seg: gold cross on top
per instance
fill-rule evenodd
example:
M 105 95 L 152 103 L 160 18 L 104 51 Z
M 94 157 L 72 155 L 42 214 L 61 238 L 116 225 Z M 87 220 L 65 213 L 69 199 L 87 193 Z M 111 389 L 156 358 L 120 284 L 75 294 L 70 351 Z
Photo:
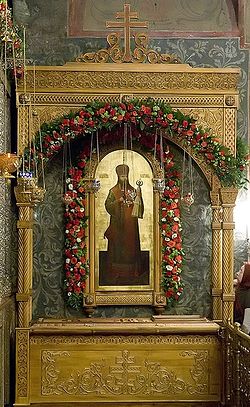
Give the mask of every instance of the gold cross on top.
M 138 13 L 136 12 L 131 12 L 130 9 L 130 4 L 124 4 L 124 11 L 122 12 L 117 12 L 116 17 L 118 19 L 122 19 L 124 20 L 119 22 L 117 21 L 107 21 L 106 23 L 106 27 L 109 28 L 124 28 L 124 46 L 125 50 L 123 58 L 123 62 L 131 62 L 132 60 L 131 52 L 130 47 L 130 39 L 131 35 L 130 30 L 132 28 L 148 28 L 148 22 L 131 21 L 131 19 L 137 20 L 138 18 Z

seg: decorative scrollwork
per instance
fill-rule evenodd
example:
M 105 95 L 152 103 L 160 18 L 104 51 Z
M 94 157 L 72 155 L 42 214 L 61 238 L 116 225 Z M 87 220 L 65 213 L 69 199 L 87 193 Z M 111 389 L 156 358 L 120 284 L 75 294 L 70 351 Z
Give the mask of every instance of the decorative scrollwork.
M 68 352 L 58 351 L 42 351 L 42 395 L 58 395 L 62 394 L 75 395 L 85 394 L 112 395 L 152 395 L 161 393 L 174 395 L 183 393 L 186 389 L 188 385 L 183 379 L 178 378 L 174 372 L 161 365 L 161 363 L 148 360 L 145 360 L 142 366 L 136 364 L 134 356 L 127 350 L 123 350 L 115 359 L 115 364 L 110 366 L 108 361 L 104 359 L 99 363 L 93 362 L 86 368 L 81 371 L 76 371 L 71 373 L 69 378 L 60 377 L 60 372 L 56 366 L 57 358 L 68 358 L 72 355 Z
M 149 41 L 148 35 L 144 33 L 136 33 L 134 38 L 136 47 L 133 52 L 133 62 L 141 63 L 148 62 L 152 64 L 159 63 L 171 64 L 175 63 L 179 63 L 181 62 L 175 55 L 167 54 L 161 54 L 158 52 L 152 49 L 148 49 L 148 45 Z
M 181 352 L 181 356 L 186 357 L 190 357 L 194 358 L 195 362 L 195 363 L 191 369 L 190 368 L 190 372 L 192 379 L 193 379 L 195 384 L 192 384 L 187 386 L 187 390 L 189 394 L 207 394 L 208 390 L 208 353 L 207 349 L 202 351 L 186 351 L 182 353 Z
M 167 54 L 162 54 L 152 49 L 148 49 L 148 41 L 149 43 L 148 35 L 144 33 L 136 33 L 134 37 L 135 44 L 135 48 L 132 53 L 131 60 L 130 62 L 135 63 L 143 63 L 147 62 L 151 64 L 160 63 L 168 64 L 181 63 L 181 62 L 175 55 Z M 108 48 L 106 49 L 101 49 L 96 52 L 86 53 L 82 54 L 76 58 L 76 62 L 101 63 L 110 63 L 108 62 L 123 63 L 124 50 L 120 46 L 120 37 L 121 37 L 119 33 L 112 33 L 107 36 Z
M 17 330 L 17 359 L 16 363 L 17 371 L 17 397 L 27 397 L 28 393 L 28 357 L 29 347 L 28 349 L 29 344 L 28 339 L 29 341 L 29 335 L 28 330 Z

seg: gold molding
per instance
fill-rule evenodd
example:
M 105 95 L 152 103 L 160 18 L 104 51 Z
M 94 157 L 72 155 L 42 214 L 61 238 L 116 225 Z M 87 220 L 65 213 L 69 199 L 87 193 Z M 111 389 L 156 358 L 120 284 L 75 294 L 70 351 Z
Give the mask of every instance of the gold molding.
M 182 345 L 197 344 L 201 345 L 216 344 L 218 340 L 217 340 L 216 336 L 212 335 L 200 336 L 202 335 L 167 335 L 169 336 L 155 334 L 149 337 L 144 335 L 139 334 L 135 336 L 119 336 L 115 335 L 109 336 L 110 335 L 100 336 L 73 336 L 75 335 L 67 336 L 59 336 L 64 333 L 60 331 L 59 335 L 45 335 L 43 336 L 39 335 L 35 335 L 30 337 L 30 345 L 49 345 L 72 344 L 78 344 L 76 345 L 85 344 L 116 344 L 138 344 L 142 345 L 149 344 L 158 344 L 175 345 L 179 344 Z M 162 327 L 161 325 L 158 329 L 158 332 Z
M 104 64 L 106 65 L 94 64 L 69 63 L 62 67 L 36 67 L 35 88 L 37 93 L 49 92 L 54 93 L 85 93 L 90 91 L 105 93 L 124 93 L 141 94 L 169 92 L 176 94 L 183 93 L 188 94 L 192 93 L 209 94 L 209 93 L 237 95 L 236 89 L 240 71 L 238 68 L 226 68 L 222 69 L 214 68 L 192 68 L 187 65 L 135 64 L 130 65 L 120 64 Z M 31 94 L 34 90 L 34 73 L 31 67 L 27 67 L 26 87 L 26 91 Z M 24 84 L 21 80 L 17 90 L 20 95 L 24 92 Z M 145 89 L 145 83 L 147 83 L 147 89 Z
M 134 292 L 132 295 L 130 291 L 116 292 L 117 293 L 107 292 L 105 294 L 97 293 L 96 296 L 96 305 L 152 305 L 153 303 L 153 293 L 148 293 L 150 294 L 139 292 Z M 86 300 L 85 303 L 86 305 Z

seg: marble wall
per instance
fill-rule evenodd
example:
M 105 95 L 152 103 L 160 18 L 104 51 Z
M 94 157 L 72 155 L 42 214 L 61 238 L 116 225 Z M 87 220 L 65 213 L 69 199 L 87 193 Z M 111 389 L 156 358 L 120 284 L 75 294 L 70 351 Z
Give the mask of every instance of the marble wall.
M 14 396 L 14 388 L 13 384 L 14 376 L 14 356 L 15 324 L 15 301 L 13 296 L 1 300 L 0 307 L 0 406 L 9 406 L 13 400 Z
M 0 178 L 0 406 L 8 405 L 11 399 L 10 384 L 13 377 L 10 373 L 12 367 L 12 372 L 14 372 L 14 346 L 15 314 L 15 301 L 13 293 L 15 284 L 17 269 L 17 242 L 15 206 L 12 197 L 12 187 L 10 182 Z M 2 82 L 0 82 L 0 152 L 10 151 L 10 113 L 9 98 Z

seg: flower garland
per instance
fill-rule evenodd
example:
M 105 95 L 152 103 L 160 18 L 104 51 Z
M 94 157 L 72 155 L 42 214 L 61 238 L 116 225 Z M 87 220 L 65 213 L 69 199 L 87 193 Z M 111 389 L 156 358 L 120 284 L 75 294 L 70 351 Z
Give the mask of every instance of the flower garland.
M 218 138 L 197 126 L 193 117 L 184 114 L 178 110 L 174 111 L 171 107 L 161 102 L 149 100 L 112 104 L 95 102 L 86 106 L 76 113 L 71 113 L 56 121 L 43 124 L 35 142 L 34 159 L 48 161 L 61 149 L 65 142 L 86 136 L 98 130 L 101 132 L 100 141 L 103 145 L 112 143 L 117 135 L 117 142 L 119 135 L 117 131 L 122 123 L 129 123 L 132 129 L 133 137 L 146 148 L 152 150 L 154 146 L 154 135 L 157 129 L 163 129 L 173 141 L 180 139 L 203 157 L 204 161 L 210 165 L 219 178 L 222 185 L 227 186 L 241 187 L 246 181 L 244 170 L 248 162 L 248 148 L 242 141 L 238 140 L 237 145 L 237 157 L 233 156 L 229 149 L 221 144 Z M 84 169 L 88 160 L 88 155 L 85 151 L 78 163 L 78 167 L 71 168 L 69 172 L 67 196 L 71 200 L 66 205 L 66 240 L 65 244 L 66 266 L 66 273 L 65 286 L 69 305 L 78 308 L 81 304 L 84 290 L 89 270 L 86 258 L 86 251 L 85 230 L 87 226 L 87 220 L 85 214 L 85 193 L 84 186 L 81 180 L 84 176 Z M 174 168 L 173 155 L 165 152 L 164 161 L 167 183 L 161 202 L 162 264 L 162 286 L 166 294 L 168 304 L 174 304 L 181 294 L 183 287 L 180 276 L 183 257 L 181 234 L 179 199 L 180 191 L 180 175 Z M 40 136 L 42 140 L 42 152 L 40 148 Z M 26 149 L 26 156 L 31 153 Z
M 126 104 L 122 103 L 112 104 L 95 102 L 86 106 L 78 112 L 67 115 L 62 119 L 53 122 L 48 124 L 46 123 L 42 125 L 41 132 L 43 143 L 43 151 L 38 154 L 48 161 L 62 146 L 66 141 L 89 134 L 97 130 L 105 129 L 110 131 L 115 128 L 118 124 L 129 123 L 133 125 L 141 131 L 145 130 L 149 134 L 154 132 L 158 129 L 163 129 L 172 140 L 181 139 L 204 159 L 213 169 L 223 186 L 242 187 L 246 182 L 244 170 L 249 161 L 248 152 L 248 148 L 241 139 L 237 139 L 237 154 L 235 158 L 231 151 L 223 145 L 215 135 L 204 130 L 196 124 L 196 120 L 191 116 L 185 115 L 178 110 L 174 110 L 169 106 L 162 102 L 154 101 L 132 101 Z M 40 140 L 38 135 L 36 142 L 36 151 L 40 150 Z M 107 144 L 110 136 L 106 135 L 106 142 Z
M 161 224 L 162 246 L 162 287 L 165 292 L 167 303 L 170 307 L 178 300 L 183 290 L 184 286 L 181 278 L 182 264 L 184 253 L 182 246 L 180 212 L 180 184 L 181 174 L 176 170 L 174 161 L 173 160 L 174 156 L 169 149 L 165 156 L 164 163 L 166 183 L 164 192 L 161 198 Z
M 86 164 L 86 159 L 82 158 L 78 163 L 78 167 L 73 167 L 69 168 L 68 173 L 69 176 L 66 181 L 67 185 L 67 190 L 64 197 L 66 206 L 65 213 L 66 224 L 65 225 L 65 281 L 64 281 L 68 305 L 74 308 L 79 308 L 82 303 L 84 290 L 86 286 L 86 282 L 89 272 L 89 266 L 86 257 L 87 252 L 86 245 L 86 236 L 85 231 L 87 227 L 87 218 L 85 214 L 85 206 L 86 202 L 85 191 L 82 185 L 82 179 L 84 176 L 84 168 Z

